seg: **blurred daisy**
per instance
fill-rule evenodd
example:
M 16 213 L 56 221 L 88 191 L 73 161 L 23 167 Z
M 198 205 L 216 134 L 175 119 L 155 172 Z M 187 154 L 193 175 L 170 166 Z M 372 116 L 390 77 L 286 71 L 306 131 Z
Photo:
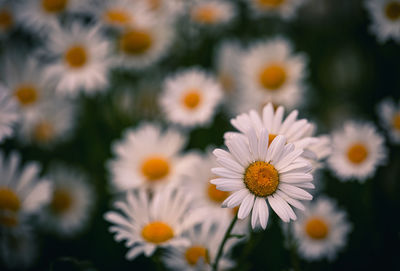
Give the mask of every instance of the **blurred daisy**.
M 59 166 L 54 168 L 53 168 L 47 177 L 53 184 L 53 190 L 50 202 L 46 210 L 41 217 L 43 226 L 49 230 L 57 233 L 63 236 L 72 236 L 77 234 L 82 231 L 87 224 L 94 206 L 94 194 L 93 187 L 89 185 L 86 176 L 80 172 L 66 167 Z
M 147 68 L 159 60 L 166 55 L 173 41 L 173 29 L 171 24 L 167 22 L 152 20 L 148 21 L 142 21 L 136 22 L 135 25 L 125 29 L 119 34 L 116 40 L 116 48 L 117 54 L 115 62 L 115 66 L 121 66 L 127 68 L 138 69 L 138 70 Z
M 188 15 L 190 19 L 193 23 L 197 25 L 208 26 L 214 26 L 226 24 L 230 22 L 234 18 L 236 11 L 234 4 L 232 2 L 223 0 L 195 0 L 188 3 Z
M 158 16 L 156 17 L 160 17 L 164 20 L 170 21 L 172 22 L 176 20 L 181 14 L 184 9 L 184 1 L 178 0 L 139 0 L 142 3 L 152 12 Z M 137 1 L 138 0 L 133 0 L 133 1 Z
M 55 62 L 46 67 L 45 76 L 53 79 L 57 82 L 55 88 L 56 93 L 71 96 L 76 96 L 80 91 L 90 94 L 104 90 L 108 85 L 108 72 L 110 61 L 110 44 L 100 34 L 100 29 L 98 26 L 84 27 L 78 24 L 74 24 L 69 27 L 63 29 L 59 27 L 50 35 L 46 48 L 46 53 L 55 57 Z
M 253 12 L 254 16 L 278 16 L 285 20 L 289 20 L 294 17 L 297 10 L 306 0 L 246 0 L 251 8 Z
M 389 99 L 386 99 L 379 104 L 377 109 L 382 125 L 387 131 L 389 135 L 390 139 L 393 143 L 400 143 L 400 100 L 397 105 L 395 104 L 393 100 Z
M 166 119 L 172 123 L 187 127 L 203 126 L 209 123 L 214 115 L 217 107 L 221 101 L 222 97 L 222 92 L 219 84 L 213 77 L 201 69 L 197 68 L 190 68 L 192 69 L 185 70 L 167 78 L 164 83 L 163 91 L 160 97 L 160 101 L 161 109 L 164 111 Z
M 289 108 L 292 108 L 300 104 L 304 95 L 304 78 L 307 72 L 306 67 L 307 59 L 305 55 L 300 53 L 294 54 L 292 44 L 284 38 L 279 37 L 274 39 L 256 43 L 243 53 L 239 74 L 239 83 L 241 88 L 246 90 L 245 95 L 253 97 L 263 103 L 271 102 L 277 105 L 282 105 Z
M 311 164 L 301 157 L 303 149 L 296 149 L 293 144 L 287 142 L 285 136 L 279 135 L 269 143 L 269 134 L 267 129 L 263 128 L 257 135 L 256 129 L 249 129 L 245 136 L 234 135 L 226 141 L 229 152 L 217 148 L 214 153 L 220 166 L 211 171 L 221 178 L 211 179 L 211 183 L 216 185 L 218 190 L 234 192 L 223 203 L 223 207 L 231 208 L 240 205 L 237 218 L 242 219 L 248 216 L 252 210 L 251 223 L 253 229 L 260 225 L 264 230 L 267 225 L 269 214 L 268 202 L 271 207 L 284 222 L 295 220 L 296 216 L 291 206 L 301 209 L 305 208 L 299 200 L 311 200 L 312 196 L 303 188 L 315 188 L 312 183 L 313 177 L 310 173 L 312 169 Z
M 0 173 L 3 178 L 0 178 L 0 230 L 2 227 L 11 228 L 18 226 L 25 216 L 38 212 L 50 199 L 51 185 L 48 181 L 39 179 L 38 175 L 40 168 L 37 163 L 31 162 L 20 168 L 20 156 L 16 153 L 12 153 L 6 158 L 2 152 L 0 152 Z
M 390 39 L 400 42 L 400 0 L 366 0 L 366 6 L 372 18 L 372 24 L 370 30 L 376 35 L 379 42 L 383 43 Z
M 15 101 L 9 95 L 7 90 L 0 84 L 0 143 L 6 138 L 10 137 L 13 133 L 14 127 L 16 123 L 19 119 L 19 114 L 17 110 L 17 105 Z
M 189 229 L 187 233 L 184 234 L 190 242 L 188 245 L 180 247 L 171 247 L 165 254 L 162 259 L 168 269 L 182 271 L 195 271 L 199 270 L 210 271 L 212 270 L 211 266 L 215 261 L 219 247 L 223 239 L 225 232 L 229 225 L 223 220 L 214 219 L 206 219 L 199 227 Z M 233 242 L 228 242 L 224 248 L 223 254 L 220 259 L 219 270 L 226 270 L 232 268 L 234 265 L 233 261 L 228 258 L 231 248 L 237 243 L 237 239 Z
M 181 153 L 186 142 L 186 138 L 180 133 L 173 129 L 162 131 L 158 125 L 146 123 L 135 129 L 130 129 L 125 132 L 123 140 L 113 143 L 112 150 L 117 157 L 108 162 L 108 167 L 112 177 L 111 180 L 113 185 L 117 190 L 122 191 L 140 187 L 146 187 L 152 190 L 162 187 L 169 183 L 181 181 L 184 175 L 191 171 L 196 160 L 195 155 L 190 154 L 184 155 Z
M 298 243 L 298 252 L 301 257 L 307 260 L 318 260 L 324 258 L 331 260 L 334 259 L 338 251 L 346 245 L 347 237 L 351 229 L 351 225 L 346 218 L 346 212 L 338 209 L 334 201 L 325 197 L 317 198 L 319 199 L 308 204 L 304 213 L 300 214 L 298 220 L 293 223 L 293 231 L 294 237 Z
M 248 133 L 249 130 L 254 129 L 259 134 L 264 127 L 269 132 L 269 136 L 268 140 L 270 145 L 273 139 L 278 135 L 282 135 L 285 136 L 287 143 L 292 143 L 296 149 L 304 149 L 302 156 L 316 160 L 318 158 L 316 154 L 311 151 L 311 146 L 318 143 L 319 139 L 311 136 L 314 129 L 314 125 L 305 119 L 297 119 L 298 115 L 298 111 L 294 110 L 283 120 L 284 113 L 284 109 L 281 105 L 275 111 L 272 104 L 268 103 L 263 109 L 261 117 L 256 111 L 252 110 L 248 113 L 239 114 L 236 118 L 231 119 L 231 123 L 242 135 Z M 240 134 L 236 132 L 229 132 L 224 135 L 225 139 L 229 139 L 234 135 Z
M 44 147 L 46 146 L 50 146 L 58 142 L 61 142 L 67 139 L 71 136 L 75 126 L 76 116 L 76 109 L 72 101 L 65 99 L 61 99 L 54 97 L 52 100 L 42 104 L 36 109 L 35 113 L 25 117 L 21 123 L 19 129 L 19 138 L 21 142 L 31 144 L 33 143 Z
M 200 209 L 193 209 L 191 205 L 192 201 L 190 197 L 179 190 L 169 188 L 155 193 L 151 200 L 144 189 L 140 189 L 135 192 L 127 191 L 126 201 L 116 201 L 115 207 L 123 212 L 121 216 L 120 212 L 110 211 L 105 214 L 105 219 L 114 224 L 109 231 L 115 233 L 115 241 L 126 241 L 126 246 L 130 249 L 126 255 L 126 260 L 133 260 L 140 254 L 144 253 L 146 257 L 152 256 L 156 249 L 160 247 L 181 246 L 188 244 L 188 240 L 182 236 L 182 233 L 192 227 L 204 218 L 204 214 L 200 215 Z
M 11 1 L 4 0 L 0 0 L 0 39 L 5 36 L 12 31 L 15 27 L 15 19 L 16 14 L 15 7 L 15 2 Z
M 344 128 L 334 132 L 332 137 L 333 150 L 331 155 L 328 160 L 328 164 L 333 172 L 342 180 L 356 179 L 363 183 L 368 177 L 374 176 L 377 166 L 381 165 L 385 162 L 386 156 L 386 150 L 384 146 L 384 139 L 376 130 L 372 123 L 358 123 L 350 121 L 344 122 Z

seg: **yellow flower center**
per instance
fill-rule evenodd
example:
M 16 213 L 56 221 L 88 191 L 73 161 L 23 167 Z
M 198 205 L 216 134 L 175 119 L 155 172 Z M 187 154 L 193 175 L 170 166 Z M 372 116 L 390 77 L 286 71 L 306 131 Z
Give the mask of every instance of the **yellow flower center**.
M 164 158 L 162 157 L 154 156 L 145 160 L 142 165 L 141 170 L 143 174 L 149 182 L 150 181 L 156 181 L 161 179 L 165 177 L 169 174 L 170 170 L 170 166 L 168 161 Z
M 386 17 L 390 20 L 395 21 L 399 19 L 400 19 L 400 2 L 392 1 L 393 2 L 389 2 L 385 7 L 385 11 Z
M 36 141 L 44 143 L 49 141 L 53 138 L 54 134 L 54 128 L 51 123 L 50 123 L 46 121 L 41 121 L 35 125 L 33 132 L 33 136 Z
M 268 146 L 270 146 L 272 142 L 276 137 L 278 135 L 274 134 L 269 134 L 269 141 Z
M 287 75 L 285 70 L 283 66 L 279 64 L 272 64 L 267 66 L 262 69 L 259 75 L 259 79 L 262 86 L 264 88 L 268 90 L 273 90 L 273 91 L 278 89 L 285 83 Z
M 38 98 L 38 92 L 36 88 L 32 85 L 28 84 L 22 84 L 15 90 L 14 95 L 17 99 L 20 104 L 20 105 L 25 106 L 30 105 L 36 102 Z
M 55 213 L 60 214 L 64 213 L 70 209 L 73 203 L 73 200 L 71 194 L 67 191 L 63 189 L 56 189 L 53 193 L 53 195 L 52 200 L 50 204 L 51 210 Z
M 216 185 L 209 183 L 207 187 L 207 193 L 210 199 L 215 202 L 217 203 L 221 203 L 230 195 L 229 192 L 218 190 L 216 187 Z
M 107 10 L 104 15 L 104 18 L 108 23 L 118 25 L 126 25 L 131 22 L 131 18 L 129 14 L 126 11 L 118 9 L 109 9 L 111 10 Z
M 285 1 L 286 0 L 257 0 L 258 4 L 262 7 L 269 7 L 276 8 L 282 5 Z
M 363 162 L 364 162 L 368 155 L 368 151 L 364 144 L 360 143 L 356 143 L 352 145 L 351 145 L 348 150 L 347 152 L 347 156 L 350 162 L 354 163 L 355 164 L 359 164 Z
M 64 57 L 67 64 L 72 68 L 80 68 L 86 64 L 87 62 L 87 53 L 84 47 L 83 47 L 79 45 L 78 45 L 70 47 L 65 53 Z
M 10 11 L 6 9 L 1 9 L 0 12 L 0 29 L 5 30 L 10 29 L 12 26 L 14 22 L 13 16 L 12 15 Z
M 194 89 L 186 92 L 183 97 L 182 100 L 183 105 L 188 109 L 191 110 L 195 109 L 201 102 L 202 98 L 199 91 L 195 89 Z
M 247 167 L 244 177 L 244 182 L 246 186 L 250 191 L 250 192 L 259 197 L 265 197 L 270 195 L 274 193 L 277 189 L 279 182 L 279 176 L 278 172 L 273 165 L 263 161 L 255 161 Z
M 320 240 L 326 238 L 329 232 L 329 229 L 327 224 L 324 220 L 315 217 L 308 220 L 305 226 L 305 230 L 308 236 L 312 238 L 313 239 Z
M 400 112 L 398 113 L 397 113 L 394 117 L 392 122 L 393 126 L 395 129 L 400 131 Z
M 68 3 L 68 0 L 42 0 L 42 7 L 44 10 L 45 11 L 49 13 L 59 13 L 65 10 L 66 7 Z
M 224 90 L 229 93 L 233 91 L 234 86 L 234 82 L 232 78 L 229 74 L 225 73 L 221 73 L 219 77 L 219 81 L 221 84 Z
M 218 14 L 216 10 L 212 6 L 208 5 L 204 5 L 198 7 L 193 10 L 191 15 L 193 20 L 199 22 L 199 23 L 212 24 L 216 22 L 218 18 Z
M 148 32 L 140 30 L 131 30 L 126 32 L 120 37 L 119 42 L 120 47 L 122 51 L 129 55 L 138 55 L 142 54 L 146 52 L 151 48 L 152 44 L 153 41 L 151 36 Z
M 151 10 L 156 10 L 160 8 L 161 4 L 161 1 L 163 0 L 147 0 L 148 5 Z
M 159 244 L 167 241 L 174 237 L 174 233 L 172 228 L 167 224 L 163 222 L 157 221 L 150 223 L 143 227 L 142 231 L 141 233 L 143 238 L 147 241 L 155 244 Z
M 185 257 L 189 265 L 193 266 L 197 264 L 198 260 L 201 258 L 203 258 L 205 263 L 209 263 L 210 262 L 209 258 L 208 251 L 207 249 L 201 246 L 192 246 L 187 249 L 185 253 Z
M 21 203 L 20 200 L 14 191 L 6 187 L 0 187 L 0 224 L 8 227 L 12 227 L 18 225 L 17 214 L 21 207 Z

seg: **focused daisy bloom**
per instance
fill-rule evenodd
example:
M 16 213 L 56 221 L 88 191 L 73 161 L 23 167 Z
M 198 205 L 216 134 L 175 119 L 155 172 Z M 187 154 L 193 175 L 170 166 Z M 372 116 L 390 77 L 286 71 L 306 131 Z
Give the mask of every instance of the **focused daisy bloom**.
M 366 0 L 366 6 L 372 18 L 372 24 L 369 29 L 375 34 L 379 42 L 383 43 L 391 39 L 397 42 L 400 42 L 400 0 Z
M 78 24 L 74 24 L 63 29 L 59 26 L 50 36 L 46 48 L 46 53 L 55 57 L 55 61 L 46 68 L 45 76 L 56 81 L 55 90 L 57 94 L 70 96 L 74 97 L 81 92 L 88 94 L 104 91 L 108 84 L 108 73 L 110 62 L 110 45 L 108 41 L 101 36 L 99 25 L 95 26 L 85 27 Z
M 15 19 L 16 14 L 15 9 L 15 4 L 13 1 L 1 0 L 0 1 L 0 39 L 3 37 L 7 36 L 14 28 L 15 30 L 15 25 L 16 17 Z
M 390 139 L 393 143 L 399 144 L 400 142 L 400 100 L 397 105 L 396 105 L 394 101 L 390 99 L 385 99 L 379 104 L 377 109 L 382 125 L 386 130 L 388 132 Z
M 115 64 L 117 67 L 121 66 L 127 68 L 135 69 L 139 70 L 147 68 L 158 61 L 166 55 L 172 44 L 174 32 L 172 26 L 168 21 L 152 20 L 146 20 L 138 21 L 134 24 L 120 32 L 117 36 L 115 44 L 117 54 Z
M 0 154 L 0 170 L 2 178 L 0 178 L 0 229 L 5 228 L 13 228 L 19 226 L 21 222 L 26 216 L 34 214 L 41 210 L 42 206 L 50 201 L 51 188 L 51 184 L 45 180 L 39 179 L 38 175 L 40 168 L 37 163 L 31 162 L 22 167 L 20 165 L 20 156 L 16 153 L 11 153 L 7 159 L 1 151 Z
M 245 136 L 234 135 L 225 142 L 229 150 L 216 149 L 213 153 L 217 158 L 217 163 L 221 166 L 211 169 L 213 173 L 220 177 L 210 181 L 220 190 L 234 192 L 223 202 L 222 206 L 230 208 L 240 205 L 237 217 L 244 220 L 252 210 L 251 223 L 253 229 L 260 225 L 264 230 L 267 225 L 269 214 L 269 209 L 267 202 L 279 217 L 286 223 L 297 218 L 291 206 L 301 209 L 305 209 L 300 200 L 311 200 L 313 196 L 304 190 L 315 188 L 312 183 L 313 177 L 310 173 L 312 169 L 311 164 L 301 157 L 303 149 L 296 149 L 292 143 L 287 143 L 287 139 L 281 135 L 277 135 L 269 144 L 269 134 L 267 129 L 263 128 L 259 133 L 254 129 L 249 129 Z
M 280 37 L 256 43 L 248 49 L 242 53 L 242 60 L 240 64 L 239 79 L 239 83 L 241 88 L 246 90 L 246 94 L 257 99 L 265 104 L 269 102 L 287 107 L 292 108 L 300 104 L 304 95 L 305 87 L 304 79 L 307 72 L 306 67 L 307 59 L 305 55 L 301 53 L 294 53 L 291 43 L 286 39 Z
M 48 147 L 52 146 L 56 143 L 64 141 L 71 137 L 72 133 L 73 133 L 76 121 L 76 108 L 71 100 L 55 98 L 54 96 L 51 101 L 42 104 L 36 109 L 35 113 L 24 117 L 20 124 L 18 131 L 18 136 L 20 141 L 26 144 L 35 144 L 44 147 Z
M 15 101 L 9 94 L 7 90 L 0 84 L 0 143 L 6 138 L 10 137 L 13 133 L 15 125 L 19 119 L 19 114 L 17 110 L 17 105 Z
M 298 244 L 298 252 L 301 257 L 307 260 L 318 260 L 325 258 L 332 260 L 334 259 L 340 249 L 341 249 L 346 245 L 347 237 L 351 229 L 351 224 L 348 222 L 346 212 L 337 208 L 335 201 L 325 197 L 321 197 L 314 201 L 308 204 L 304 213 L 300 214 L 298 220 L 293 223 L 293 234 Z
M 246 0 L 251 8 L 255 16 L 278 16 L 285 20 L 289 20 L 294 17 L 297 10 L 306 0 Z
M 112 149 L 116 157 L 110 161 L 107 165 L 111 174 L 111 181 L 116 190 L 123 191 L 140 187 L 146 187 L 152 190 L 157 189 L 173 182 L 180 182 L 183 177 L 191 171 L 197 158 L 196 154 L 182 154 L 183 148 L 186 142 L 186 138 L 179 132 L 171 128 L 163 131 L 160 126 L 154 124 L 146 123 L 135 129 L 130 129 L 126 131 L 122 140 L 113 144 Z
M 200 68 L 191 68 L 169 77 L 165 80 L 162 93 L 160 97 L 160 103 L 162 111 L 164 111 L 166 119 L 172 123 L 187 127 L 203 126 L 210 123 L 222 98 L 222 91 L 220 86 L 215 79 Z
M 331 169 L 341 180 L 346 181 L 350 179 L 356 179 L 361 182 L 363 182 L 368 178 L 373 176 L 378 166 L 384 163 L 387 155 L 384 143 L 384 138 L 376 130 L 373 124 L 369 123 L 358 123 L 350 121 L 346 121 L 343 128 L 334 132 L 332 138 L 333 150 L 331 155 L 328 160 L 328 164 Z
M 94 194 L 93 187 L 89 184 L 86 176 L 80 172 L 64 166 L 56 166 L 58 167 L 53 167 L 47 177 L 53 184 L 53 189 L 51 199 L 41 218 L 42 225 L 49 230 L 57 233 L 62 236 L 72 236 L 80 233 L 87 225 L 94 206 Z
M 180 190 L 174 189 L 169 187 L 154 194 L 151 200 L 145 189 L 139 189 L 134 192 L 131 190 L 126 193 L 126 200 L 116 202 L 115 207 L 123 213 L 112 211 L 105 213 L 105 219 L 114 224 L 109 231 L 115 233 L 115 241 L 126 241 L 126 246 L 130 249 L 126 255 L 126 260 L 132 260 L 142 253 L 147 257 L 151 257 L 157 248 L 163 248 L 173 246 L 183 246 L 189 243 L 187 238 L 183 237 L 182 233 L 198 224 L 204 217 L 200 209 L 194 209 L 191 198 Z
M 236 10 L 234 5 L 232 2 L 223 0 L 196 0 L 189 3 L 187 8 L 188 15 L 190 19 L 194 24 L 206 26 L 213 26 L 227 24 L 233 19 L 236 14 Z
M 199 227 L 190 229 L 184 234 L 190 242 L 188 245 L 180 247 L 173 247 L 167 250 L 162 260 L 169 270 L 188 271 L 196 271 L 198 270 L 211 271 L 211 266 L 214 262 L 217 255 L 218 249 L 223 239 L 225 232 L 229 225 L 223 220 L 214 219 L 206 219 Z M 237 239 L 232 242 L 228 242 L 224 249 L 223 254 L 220 260 L 219 269 L 217 270 L 225 270 L 234 267 L 234 262 L 229 259 L 229 253 L 233 246 L 237 243 Z

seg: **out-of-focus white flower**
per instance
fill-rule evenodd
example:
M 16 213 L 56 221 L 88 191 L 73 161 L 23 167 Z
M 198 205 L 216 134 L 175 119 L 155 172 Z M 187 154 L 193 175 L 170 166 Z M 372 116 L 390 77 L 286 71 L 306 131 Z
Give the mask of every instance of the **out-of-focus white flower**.
M 293 18 L 296 14 L 297 9 L 306 1 L 304 0 L 246 0 L 252 11 L 254 16 L 258 17 L 259 16 L 277 16 L 285 20 L 289 20 Z
M 370 29 L 376 36 L 379 42 L 383 43 L 390 39 L 400 42 L 400 0 L 366 0 L 366 6 L 372 18 L 372 24 Z
M 350 179 L 356 179 L 361 182 L 363 182 L 369 177 L 373 176 L 378 166 L 384 163 L 387 155 L 383 137 L 376 130 L 373 124 L 369 123 L 358 123 L 350 121 L 346 121 L 344 125 L 343 129 L 335 131 L 332 136 L 333 140 L 333 150 L 331 155 L 328 160 L 328 164 L 333 172 L 343 181 L 346 181 Z
M 236 14 L 236 10 L 234 5 L 232 2 L 224 0 L 195 0 L 187 3 L 187 15 L 192 23 L 196 25 L 207 26 L 220 26 L 228 23 L 232 21 Z
M 400 100 L 397 105 L 395 104 L 393 100 L 389 99 L 386 99 L 379 103 L 377 110 L 383 127 L 385 128 L 389 135 L 390 139 L 393 143 L 399 144 L 400 142 Z
M 19 118 L 19 114 L 17 110 L 17 105 L 15 101 L 9 96 L 9 92 L 0 84 L 0 143 L 6 138 L 10 137 L 14 131 L 14 127 L 17 122 Z

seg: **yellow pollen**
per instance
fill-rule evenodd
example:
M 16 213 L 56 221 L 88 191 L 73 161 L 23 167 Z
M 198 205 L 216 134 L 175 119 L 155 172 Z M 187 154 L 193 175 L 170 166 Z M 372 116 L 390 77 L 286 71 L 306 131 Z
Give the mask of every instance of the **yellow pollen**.
M 17 213 L 20 209 L 21 205 L 21 203 L 18 197 L 15 193 L 15 192 L 10 189 L 6 187 L 0 187 L 0 224 L 8 227 L 12 227 L 17 225 L 18 223 L 17 217 Z
M 87 60 L 87 53 L 84 47 L 77 45 L 78 46 L 73 46 L 68 49 L 65 53 L 64 57 L 67 64 L 72 68 L 80 68 L 86 64 Z
M 169 174 L 170 170 L 170 166 L 168 161 L 164 158 L 162 157 L 154 156 L 149 158 L 144 161 L 141 167 L 141 171 L 148 181 L 156 181 L 161 179 L 165 177 Z
M 12 16 L 11 12 L 6 9 L 1 9 L 0 12 L 0 29 L 5 30 L 10 29 L 12 26 L 14 22 L 13 16 Z
M 199 91 L 195 89 L 194 89 L 186 92 L 182 99 L 182 102 L 185 107 L 190 110 L 192 110 L 196 108 L 201 102 L 202 98 Z
M 157 221 L 150 223 L 143 227 L 143 228 L 141 233 L 143 238 L 147 241 L 155 244 L 159 244 L 167 241 L 174 237 L 173 229 L 167 224 L 163 222 Z
M 393 122 L 393 126 L 396 130 L 400 131 L 400 112 L 396 114 L 393 119 L 392 124 Z
M 393 2 L 389 2 L 385 7 L 385 13 L 388 19 L 394 21 L 400 19 L 400 2 L 392 1 Z
M 286 0 L 257 0 L 258 4 L 262 7 L 267 7 L 276 8 L 282 5 L 285 1 Z
M 349 148 L 347 152 L 347 156 L 350 162 L 354 163 L 355 164 L 359 164 L 363 162 L 364 162 L 368 155 L 368 151 L 364 144 L 362 143 L 356 143 L 352 145 Z
M 53 138 L 54 134 L 54 129 L 51 123 L 45 121 L 41 121 L 35 125 L 33 132 L 33 136 L 36 141 L 41 142 L 47 142 L 49 141 Z
M 73 200 L 69 192 L 65 190 L 61 189 L 56 189 L 53 193 L 52 202 L 51 200 L 50 206 L 53 212 L 56 213 L 60 214 L 64 213 L 70 209 L 72 205 L 73 201 Z
M 207 193 L 210 199 L 215 202 L 220 203 L 222 203 L 230 194 L 229 192 L 218 190 L 216 187 L 216 185 L 209 183 L 207 189 Z
M 66 7 L 68 3 L 68 0 L 42 0 L 42 7 L 44 10 L 45 11 L 49 13 L 59 13 L 65 10 Z
M 323 220 L 319 218 L 315 217 L 308 220 L 305 226 L 305 230 L 308 236 L 312 238 L 313 239 L 320 240 L 326 238 L 328 234 L 329 230 L 327 223 Z
M 274 134 L 269 134 L 269 141 L 268 146 L 270 146 L 272 142 L 276 137 L 278 135 Z
M 216 22 L 218 18 L 218 14 L 215 9 L 211 6 L 209 5 L 204 5 L 199 7 L 198 7 L 193 10 L 191 15 L 192 15 L 193 20 L 198 22 L 208 24 L 212 24 Z
M 187 249 L 185 253 L 185 257 L 189 265 L 193 266 L 197 264 L 197 263 L 200 258 L 204 258 L 203 259 L 205 263 L 210 263 L 208 252 L 209 251 L 205 248 L 201 246 L 192 246 Z
M 264 88 L 267 90 L 274 91 L 278 89 L 285 83 L 287 75 L 285 69 L 279 64 L 270 64 L 272 65 L 268 65 L 262 69 L 259 75 L 259 79 L 262 86 Z
M 29 84 L 25 84 L 21 85 L 15 90 L 14 95 L 17 99 L 20 104 L 20 105 L 25 106 L 30 105 L 36 102 L 38 98 L 38 93 L 35 87 Z
M 108 22 L 112 24 L 121 25 L 125 25 L 132 21 L 128 13 L 123 10 L 117 9 L 109 9 L 111 10 L 107 10 L 104 15 L 104 19 Z
M 124 52 L 129 55 L 138 55 L 142 54 L 146 52 L 151 48 L 152 44 L 153 41 L 151 36 L 148 32 L 140 30 L 130 30 L 122 34 L 122 35 L 119 40 L 120 49 Z
M 270 195 L 274 193 L 277 189 L 279 182 L 279 175 L 277 171 L 274 166 L 266 162 L 262 161 L 255 161 L 247 167 L 244 177 L 244 182 L 246 186 L 250 191 L 250 192 L 259 197 L 265 197 Z

